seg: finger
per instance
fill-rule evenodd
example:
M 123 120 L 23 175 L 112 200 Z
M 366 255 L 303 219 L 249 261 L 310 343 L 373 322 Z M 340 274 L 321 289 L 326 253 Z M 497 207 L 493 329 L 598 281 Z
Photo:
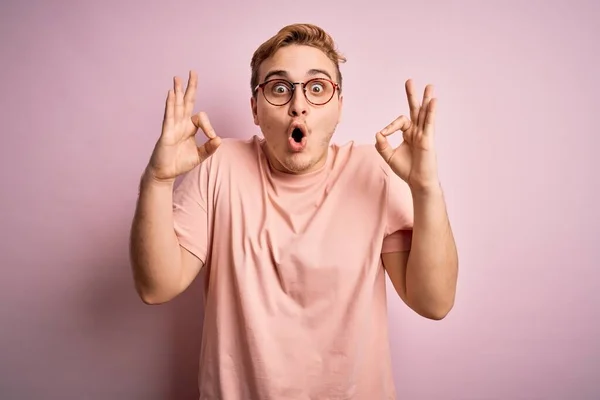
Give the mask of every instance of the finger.
M 427 85 L 424 91 L 422 103 L 420 108 L 417 122 L 417 126 L 421 129 L 423 129 L 423 127 L 428 106 L 428 104 L 432 96 L 433 92 L 433 86 L 431 85 Z
M 399 130 L 403 132 L 407 131 L 411 127 L 411 122 L 406 116 L 402 115 L 393 121 L 379 132 L 377 132 L 376 137 L 376 149 L 381 155 L 388 164 L 394 154 L 394 150 L 388 141 L 386 137 Z
M 393 133 L 399 130 L 406 132 L 411 126 L 411 122 L 406 116 L 402 115 L 394 120 L 394 121 L 381 130 L 380 133 L 384 136 L 388 136 Z
M 418 100 L 415 94 L 414 85 L 412 79 L 406 80 L 405 86 L 410 112 L 410 119 L 416 122 L 418 118 L 419 111 L 420 105 Z
M 167 128 L 166 127 L 173 124 L 174 120 L 173 121 L 174 115 L 174 92 L 173 90 L 169 90 L 167 96 L 165 104 L 164 116 L 163 121 L 163 128 Z
M 388 164 L 394 153 L 394 149 L 389 143 L 386 136 L 381 133 L 382 132 L 377 132 L 376 137 L 376 146 L 375 146 L 377 150 Z
M 208 139 L 213 139 L 217 137 L 216 133 L 212 127 L 208 117 L 205 112 L 200 112 L 192 117 L 192 122 L 197 128 L 201 129 Z
M 183 91 L 181 79 L 178 77 L 174 77 L 175 104 L 175 121 L 179 121 L 183 118 L 184 112 Z
M 194 71 L 190 71 L 189 74 L 188 84 L 185 92 L 184 99 L 184 115 L 186 118 L 191 116 L 193 112 L 195 101 L 197 85 L 197 75 Z
M 424 135 L 431 135 L 434 133 L 435 121 L 435 117 L 437 105 L 437 99 L 432 98 L 429 102 L 425 119 L 423 131 Z
M 206 142 L 202 145 L 198 147 L 198 151 L 200 162 L 202 162 L 212 155 L 217 149 L 221 143 L 221 138 L 217 137 L 214 138 Z

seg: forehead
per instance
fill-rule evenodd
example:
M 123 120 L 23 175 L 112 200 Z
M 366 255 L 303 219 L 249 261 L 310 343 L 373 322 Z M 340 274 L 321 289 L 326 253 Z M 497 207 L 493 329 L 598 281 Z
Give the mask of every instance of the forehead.
M 335 64 L 328 58 L 324 52 L 314 47 L 301 45 L 291 45 L 281 48 L 274 54 L 263 62 L 260 67 L 260 80 L 264 80 L 265 75 L 273 71 L 285 71 L 290 79 L 297 80 L 303 79 L 310 75 L 314 75 L 314 70 L 320 70 L 326 73 L 330 78 L 335 79 Z

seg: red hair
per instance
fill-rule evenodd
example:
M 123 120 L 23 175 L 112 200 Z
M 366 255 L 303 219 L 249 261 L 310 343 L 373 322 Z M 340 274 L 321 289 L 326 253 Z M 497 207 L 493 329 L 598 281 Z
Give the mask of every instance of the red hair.
M 275 35 L 259 46 L 253 55 L 251 62 L 251 88 L 253 96 L 256 95 L 255 89 L 258 84 L 259 74 L 258 70 L 263 61 L 267 59 L 277 52 L 280 48 L 291 45 L 305 45 L 314 47 L 324 52 L 329 59 L 333 62 L 336 68 L 337 81 L 341 91 L 342 81 L 342 76 L 340 71 L 339 64 L 346 62 L 346 58 L 342 54 L 338 52 L 332 37 L 321 28 L 312 24 L 293 24 L 284 27 Z

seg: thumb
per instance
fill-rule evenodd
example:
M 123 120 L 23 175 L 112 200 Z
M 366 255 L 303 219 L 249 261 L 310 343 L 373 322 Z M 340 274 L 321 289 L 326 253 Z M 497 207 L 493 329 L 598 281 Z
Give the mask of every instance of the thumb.
M 201 163 L 214 154 L 221 143 L 221 138 L 217 136 L 205 142 L 205 143 L 198 147 L 198 152 L 200 163 Z
M 376 137 L 376 142 L 375 146 L 380 155 L 384 158 L 385 162 L 389 164 L 389 162 L 392 157 L 394 153 L 394 149 L 389 143 L 386 136 L 384 136 L 381 132 L 377 132 Z

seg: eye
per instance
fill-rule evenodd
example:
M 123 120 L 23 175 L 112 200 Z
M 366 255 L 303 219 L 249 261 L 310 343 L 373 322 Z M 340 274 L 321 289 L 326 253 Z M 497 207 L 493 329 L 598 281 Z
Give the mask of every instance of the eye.
M 285 81 L 277 80 L 269 83 L 267 87 L 269 93 L 270 93 L 275 96 L 284 96 L 288 95 L 291 90 L 292 90 L 289 83 Z
M 280 84 L 278 84 L 273 87 L 273 92 L 280 94 L 286 93 L 288 89 L 286 85 Z
M 323 82 L 317 81 L 312 83 L 311 82 L 310 88 L 309 88 L 311 92 L 315 94 L 319 94 L 323 92 L 325 89 L 325 85 Z

